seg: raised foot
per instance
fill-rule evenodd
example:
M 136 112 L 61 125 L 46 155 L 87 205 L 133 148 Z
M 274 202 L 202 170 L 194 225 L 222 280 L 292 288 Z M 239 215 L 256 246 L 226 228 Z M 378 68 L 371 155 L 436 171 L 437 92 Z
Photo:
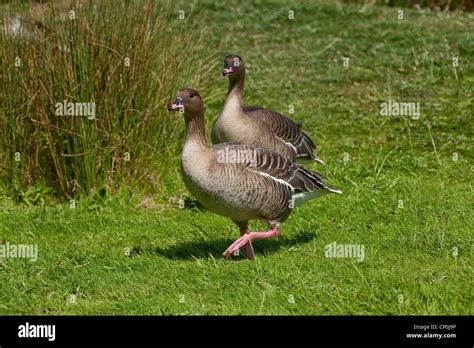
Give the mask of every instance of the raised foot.
M 224 257 L 228 258 L 232 255 L 236 253 L 241 247 L 245 246 L 246 250 L 246 255 L 247 259 L 253 259 L 254 257 L 253 249 L 251 243 L 253 240 L 257 239 L 268 238 L 272 238 L 278 236 L 279 232 L 277 228 L 273 228 L 273 229 L 267 232 L 251 232 L 243 234 L 241 237 L 234 242 L 227 248 L 223 254 Z
M 224 257 L 227 258 L 234 254 L 243 246 L 247 244 L 249 244 L 251 249 L 250 238 L 250 233 L 246 233 L 234 242 L 227 248 L 223 254 Z

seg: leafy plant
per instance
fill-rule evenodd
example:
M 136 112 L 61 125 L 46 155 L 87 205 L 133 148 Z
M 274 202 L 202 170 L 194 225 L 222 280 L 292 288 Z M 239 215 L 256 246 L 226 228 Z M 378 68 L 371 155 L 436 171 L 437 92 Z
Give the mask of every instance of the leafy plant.
M 44 205 L 46 197 L 55 190 L 40 183 L 37 183 L 24 191 L 18 188 L 18 196 L 19 201 L 29 206 L 38 205 Z

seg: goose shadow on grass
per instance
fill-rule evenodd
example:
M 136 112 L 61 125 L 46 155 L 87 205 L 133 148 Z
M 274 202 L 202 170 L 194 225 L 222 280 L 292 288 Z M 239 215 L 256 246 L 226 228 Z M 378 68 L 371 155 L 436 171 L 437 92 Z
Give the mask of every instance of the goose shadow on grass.
M 171 259 L 179 259 L 183 260 L 197 258 L 207 259 L 212 257 L 217 258 L 223 258 L 222 254 L 233 241 L 228 239 L 223 238 L 215 240 L 196 240 L 183 242 L 166 248 L 156 248 L 152 251 L 161 256 Z M 283 233 L 279 236 L 273 239 L 256 240 L 252 243 L 256 256 L 274 253 L 283 248 L 288 248 L 307 243 L 316 238 L 317 234 L 314 232 L 301 231 L 290 237 L 286 237 Z M 243 252 L 237 257 L 232 257 L 236 259 L 244 258 Z

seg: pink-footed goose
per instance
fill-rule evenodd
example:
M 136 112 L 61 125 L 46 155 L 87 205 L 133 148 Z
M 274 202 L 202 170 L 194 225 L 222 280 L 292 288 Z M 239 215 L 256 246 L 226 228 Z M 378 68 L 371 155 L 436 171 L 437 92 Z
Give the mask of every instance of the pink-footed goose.
M 204 108 L 202 99 L 198 92 L 192 89 L 183 89 L 177 92 L 176 100 L 169 106 L 168 110 L 180 110 L 184 115 L 186 126 L 186 137 L 180 160 L 183 181 L 190 192 L 210 211 L 228 217 L 239 227 L 241 236 L 225 250 L 224 256 L 229 257 L 242 247 L 244 248 L 248 259 L 253 259 L 254 255 L 251 242 L 256 239 L 276 237 L 279 233 L 279 223 L 286 219 L 294 206 L 327 193 L 343 193 L 325 184 L 321 175 L 289 160 L 284 156 L 266 148 L 236 143 L 223 143 L 211 146 L 207 142 L 205 134 Z M 248 220 L 259 220 L 267 222 L 271 228 L 269 232 L 248 232 Z
M 314 160 L 324 164 L 322 160 L 314 155 L 315 145 L 308 135 L 301 131 L 300 126 L 285 116 L 269 110 L 253 106 L 242 106 L 243 100 L 245 73 L 245 64 L 241 57 L 236 55 L 225 56 L 223 75 L 229 77 L 229 87 L 223 110 L 213 127 L 211 136 L 213 144 L 232 141 L 269 148 L 282 154 L 292 161 L 298 158 Z

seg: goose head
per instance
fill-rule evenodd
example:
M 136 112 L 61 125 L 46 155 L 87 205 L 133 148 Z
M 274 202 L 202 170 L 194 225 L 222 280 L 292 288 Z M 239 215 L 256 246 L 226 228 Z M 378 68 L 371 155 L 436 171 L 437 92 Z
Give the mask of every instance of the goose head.
M 178 110 L 179 112 L 184 113 L 185 119 L 189 120 L 195 117 L 202 116 L 204 111 L 203 101 L 199 93 L 195 89 L 186 88 L 178 91 L 174 102 L 168 106 L 168 111 L 174 111 Z
M 224 63 L 223 76 L 228 76 L 230 80 L 236 80 L 243 76 L 245 73 L 245 66 L 244 62 L 240 56 L 236 55 L 229 55 L 224 58 Z

